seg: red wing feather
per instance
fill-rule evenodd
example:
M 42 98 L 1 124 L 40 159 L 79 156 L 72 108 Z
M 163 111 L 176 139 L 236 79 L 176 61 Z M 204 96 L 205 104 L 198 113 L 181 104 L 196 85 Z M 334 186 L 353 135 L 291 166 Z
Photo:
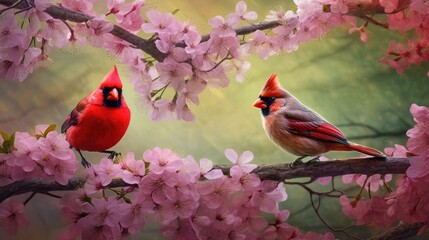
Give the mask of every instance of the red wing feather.
M 298 121 L 290 120 L 289 125 L 291 132 L 300 135 L 319 140 L 344 144 L 348 144 L 347 140 L 343 133 L 337 128 L 331 124 L 326 122 L 302 122 Z
M 84 110 L 89 103 L 93 94 L 91 94 L 81 100 L 77 105 L 67 117 L 61 127 L 61 132 L 64 133 L 66 132 L 69 127 L 74 126 L 78 124 L 79 116 Z

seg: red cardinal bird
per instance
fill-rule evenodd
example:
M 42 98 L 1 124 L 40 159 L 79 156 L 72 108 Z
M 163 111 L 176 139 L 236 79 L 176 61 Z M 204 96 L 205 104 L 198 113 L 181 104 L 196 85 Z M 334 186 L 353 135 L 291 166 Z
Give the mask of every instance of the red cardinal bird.
M 253 105 L 253 106 L 261 109 L 263 117 L 263 125 L 266 133 L 275 143 L 287 151 L 300 157 L 292 163 L 301 163 L 303 158 L 310 156 L 317 156 L 312 160 L 317 160 L 320 155 L 332 150 L 343 151 L 356 151 L 376 157 L 385 158 L 385 155 L 380 151 L 364 146 L 349 142 L 341 131 L 333 125 L 328 122 L 317 113 L 303 104 L 287 91 L 282 88 L 277 79 L 277 75 L 273 74 L 268 80 L 258 98 Z
M 109 158 L 113 159 L 113 157 L 119 155 L 114 151 L 110 151 L 106 150 L 117 144 L 126 132 L 130 121 L 131 114 L 122 94 L 122 83 L 117 72 L 116 65 L 113 70 L 107 74 L 101 83 L 99 88 L 81 100 L 68 116 L 64 122 L 61 128 L 62 133 L 66 132 L 66 140 L 70 143 L 71 147 L 75 148 L 82 158 L 81 164 L 85 167 L 91 166 L 82 155 L 81 150 L 90 151 L 95 151 L 109 153 Z

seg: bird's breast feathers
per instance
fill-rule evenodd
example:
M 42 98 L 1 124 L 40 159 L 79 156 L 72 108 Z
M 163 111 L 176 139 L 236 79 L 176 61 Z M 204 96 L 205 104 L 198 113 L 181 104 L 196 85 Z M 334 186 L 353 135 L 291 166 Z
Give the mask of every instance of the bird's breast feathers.
M 130 121 L 130 111 L 126 105 L 118 108 L 109 108 L 102 106 L 104 105 L 89 104 L 83 113 L 79 117 L 79 122 L 76 126 L 70 127 L 67 132 L 67 138 L 72 146 L 78 150 L 97 151 L 102 151 L 110 148 L 117 144 L 126 132 Z
M 263 120 L 264 129 L 267 134 L 276 144 L 290 153 L 299 156 L 314 156 L 319 155 L 327 151 L 326 146 L 315 140 L 302 136 L 295 134 L 290 132 L 289 121 L 280 113 L 276 114 L 267 115 Z

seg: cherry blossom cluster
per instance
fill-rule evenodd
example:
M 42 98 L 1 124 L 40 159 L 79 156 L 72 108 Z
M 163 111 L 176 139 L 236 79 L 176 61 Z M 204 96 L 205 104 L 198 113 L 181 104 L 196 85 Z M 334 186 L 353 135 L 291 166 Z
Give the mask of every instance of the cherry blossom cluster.
M 35 127 L 35 133 L 31 134 L 26 132 L 16 132 L 10 136 L 4 133 L 0 138 L 0 142 L 3 146 L 0 150 L 0 186 L 4 186 L 18 180 L 33 178 L 52 178 L 60 184 L 65 185 L 69 182 L 67 181 L 74 176 L 77 170 L 78 166 L 75 155 L 71 149 L 69 143 L 66 141 L 65 136 L 54 131 L 55 125 L 50 126 L 46 125 L 39 125 Z
M 362 192 L 364 187 L 369 191 L 376 192 L 380 185 L 384 185 L 391 180 L 391 176 L 386 175 L 383 179 L 380 175 L 366 176 L 355 176 L 343 177 L 344 183 L 357 182 L 362 188 L 358 195 L 352 200 L 344 196 L 340 196 L 340 202 L 346 215 L 356 219 L 356 225 L 369 224 L 386 227 L 400 220 L 405 223 L 410 223 L 429 222 L 429 210 L 427 207 L 429 203 L 429 193 L 427 190 L 429 179 L 429 108 L 412 104 L 410 111 L 414 118 L 416 125 L 407 132 L 408 139 L 407 146 L 397 145 L 392 148 L 386 148 L 385 152 L 388 156 L 399 157 L 411 157 L 410 166 L 405 175 L 399 177 L 396 182 L 396 186 L 395 191 L 387 187 L 387 193 L 377 195 L 364 198 Z M 420 231 L 421 233 L 429 226 L 425 225 Z
M 391 30 L 396 30 L 403 34 L 413 34 L 415 39 L 408 39 L 407 44 L 399 43 L 395 41 L 391 41 L 384 57 L 380 59 L 380 61 L 395 69 L 398 73 L 402 72 L 412 64 L 418 65 L 423 62 L 427 62 L 429 58 L 429 2 L 422 0 L 412 0 L 407 11 L 402 11 L 394 12 L 398 7 L 398 0 L 394 1 L 384 1 L 385 13 L 392 13 L 387 15 L 388 28 Z
M 239 156 L 233 149 L 227 149 L 224 154 L 233 164 L 228 177 L 220 169 L 212 169 L 213 165 L 209 159 L 201 159 L 198 164 L 191 156 L 183 158 L 170 150 L 158 148 L 145 151 L 142 160 L 136 159 L 134 153 L 129 153 L 117 165 L 104 157 L 99 164 L 94 165 L 89 169 L 87 179 L 83 189 L 66 195 L 61 200 L 63 214 L 69 224 L 68 230 L 61 235 L 61 239 L 74 239 L 78 237 L 85 239 L 126 239 L 131 235 L 139 233 L 148 221 L 157 221 L 161 226 L 161 233 L 171 239 L 254 239 L 263 235 L 265 239 L 305 239 L 306 234 L 291 226 L 285 222 L 289 215 L 288 210 L 279 210 L 279 203 L 287 198 L 283 183 L 272 181 L 261 181 L 256 174 L 250 173 L 257 165 L 248 163 L 253 159 L 253 154 L 247 151 Z M 117 190 L 107 186 L 116 178 L 121 178 L 131 186 Z M 320 239 L 334 239 L 333 235 L 329 233 L 325 235 L 312 234 Z M 274 222 L 270 223 L 261 214 L 262 212 L 273 215 Z
M 153 9 L 147 11 L 145 17 L 141 14 L 145 0 L 137 0 L 131 3 L 120 0 L 107 0 L 105 13 L 100 14 L 93 10 L 95 0 L 61 0 L 61 7 L 90 16 L 90 20 L 78 23 L 56 19 L 44 12 L 51 4 L 49 0 L 36 0 L 32 8 L 15 15 L 16 10 L 6 10 L 0 17 L 0 40 L 3 44 L 0 48 L 0 73 L 3 79 L 14 79 L 23 80 L 36 68 L 50 61 L 49 54 L 52 48 L 73 48 L 77 45 L 89 44 L 94 47 L 104 49 L 128 67 L 130 74 L 129 78 L 140 97 L 142 105 L 148 109 L 150 117 L 154 120 L 169 119 L 179 119 L 191 122 L 195 118 L 191 110 L 191 104 L 199 105 L 199 95 L 207 86 L 226 87 L 229 83 L 229 73 L 233 71 L 238 81 L 244 81 L 244 74 L 250 67 L 250 63 L 245 60 L 245 56 L 255 53 L 263 59 L 275 54 L 297 50 L 299 44 L 321 37 L 334 28 L 347 23 L 352 26 L 349 32 L 359 32 L 362 42 L 368 42 L 367 21 L 361 26 L 357 26 L 357 19 L 353 15 L 350 2 L 343 0 L 294 0 L 297 7 L 296 12 L 279 10 L 270 12 L 265 21 L 277 22 L 268 29 L 253 30 L 247 33 L 240 33 L 236 31 L 243 21 L 249 22 L 257 19 L 257 13 L 248 10 L 245 1 L 238 2 L 233 13 L 224 16 L 216 16 L 208 21 L 212 29 L 208 35 L 201 35 L 193 24 L 178 21 L 172 13 L 163 13 Z M 415 32 L 416 38 L 410 39 L 407 46 L 392 41 L 386 55 L 380 60 L 402 73 L 410 64 L 419 64 L 428 60 L 428 23 L 429 4 L 422 0 L 412 0 L 407 7 L 412 14 L 405 13 L 401 8 L 400 1 L 379 1 L 387 14 L 388 28 L 402 33 Z M 111 34 L 115 27 L 119 27 L 133 34 L 151 36 L 143 40 L 154 49 L 144 52 L 128 40 Z M 371 23 L 379 23 L 373 19 Z

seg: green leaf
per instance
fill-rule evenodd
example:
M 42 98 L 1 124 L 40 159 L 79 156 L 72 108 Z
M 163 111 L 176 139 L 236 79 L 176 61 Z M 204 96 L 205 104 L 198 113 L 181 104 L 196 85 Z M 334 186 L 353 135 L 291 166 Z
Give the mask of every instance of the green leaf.
M 5 153 L 10 153 L 12 151 L 13 143 L 10 139 L 8 139 L 4 141 L 3 144 L 3 149 Z
M 15 140 L 15 136 L 16 134 L 15 133 L 17 132 L 13 132 L 9 139 L 12 143 L 13 146 Z
M 175 9 L 172 13 L 172 15 L 174 15 L 181 10 L 179 9 Z
M 49 125 L 45 131 L 44 130 L 43 137 L 45 137 L 46 139 L 47 134 L 52 131 L 55 131 L 56 127 L 56 124 L 53 124 Z
M 0 131 L 1 136 L 2 134 L 3 140 L 4 140 L 0 149 L 0 152 L 3 153 L 10 153 L 14 149 L 15 133 L 15 132 L 10 135 L 10 137 L 7 133 L 3 132 Z
M 2 136 L 3 140 L 5 140 L 9 139 L 9 135 L 5 132 L 4 131 L 0 131 L 0 135 Z

